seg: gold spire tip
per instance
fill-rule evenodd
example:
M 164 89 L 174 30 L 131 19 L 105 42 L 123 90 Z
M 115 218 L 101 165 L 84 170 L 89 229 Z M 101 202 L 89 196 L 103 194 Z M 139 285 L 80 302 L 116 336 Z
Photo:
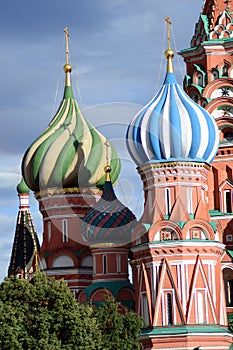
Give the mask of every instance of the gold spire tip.
M 106 177 L 105 181 L 111 181 L 110 174 L 111 170 L 112 170 L 111 166 L 107 164 L 104 168 L 104 169 L 106 175 Z
M 70 86 L 71 84 L 69 74 L 66 73 L 71 73 L 72 69 L 72 67 L 70 63 L 69 62 L 69 39 L 70 35 L 69 34 L 68 28 L 67 26 L 64 30 L 65 35 L 66 47 L 66 64 L 64 66 L 64 71 L 66 74 L 66 86 Z

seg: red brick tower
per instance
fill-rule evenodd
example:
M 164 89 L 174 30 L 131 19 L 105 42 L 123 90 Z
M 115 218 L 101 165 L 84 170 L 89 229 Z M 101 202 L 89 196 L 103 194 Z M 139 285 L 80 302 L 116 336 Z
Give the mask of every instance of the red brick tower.
M 197 103 L 201 105 L 214 117 L 219 129 L 220 145 L 216 156 L 212 164 L 208 177 L 208 203 L 212 221 L 218 220 L 221 224 L 223 231 L 223 241 L 226 245 L 227 249 L 222 261 L 228 317 L 233 317 L 233 267 L 232 263 L 233 249 L 233 158 L 233 58 L 233 3 L 229 0 L 206 0 L 202 12 L 196 25 L 195 32 L 191 42 L 190 48 L 181 51 L 180 53 L 183 57 L 187 68 L 187 73 L 185 77 L 184 84 L 186 91 Z
M 134 214 L 119 201 L 116 196 L 113 189 L 110 176 L 111 166 L 105 166 L 106 178 L 103 193 L 100 199 L 86 214 L 83 219 L 82 230 L 83 238 L 89 245 L 92 253 L 93 263 L 93 279 L 92 284 L 85 289 L 81 296 L 81 301 L 90 301 L 98 306 L 106 297 L 106 292 L 113 296 L 116 300 L 120 302 L 121 306 L 130 309 L 134 308 L 135 295 L 133 286 L 129 280 L 128 265 L 129 251 L 129 247 L 132 240 L 132 232 L 137 222 Z
M 207 349 L 228 349 L 232 342 L 232 336 L 227 327 L 224 288 L 221 267 L 221 261 L 224 251 L 221 227 L 216 221 L 212 221 L 208 212 L 207 189 L 207 182 L 210 165 L 218 149 L 218 131 L 216 123 L 209 113 L 190 98 L 177 83 L 173 70 L 172 61 L 174 54 L 170 47 L 170 21 L 168 18 L 168 48 L 166 52 L 167 64 L 167 72 L 164 83 L 156 95 L 135 117 L 128 128 L 127 143 L 129 153 L 137 165 L 143 184 L 145 196 L 144 213 L 134 233 L 133 258 L 131 262 L 136 293 L 136 312 L 145 318 L 148 325 L 141 337 L 144 349 L 192 349 L 196 348 Z
M 83 241 L 81 231 L 81 220 L 90 207 L 100 198 L 105 180 L 104 165 L 106 158 L 106 138 L 97 131 L 86 119 L 81 112 L 74 97 L 71 81 L 71 74 L 72 68 L 69 63 L 68 32 L 65 28 L 66 40 L 66 63 L 64 67 L 65 77 L 65 86 L 63 99 L 56 114 L 45 131 L 33 142 L 24 155 L 22 166 L 23 176 L 29 188 L 35 192 L 35 196 L 39 203 L 39 208 L 43 218 L 44 230 L 41 251 L 41 261 L 47 274 L 65 279 L 77 296 L 92 281 L 92 258 L 88 245 Z M 120 163 L 113 146 L 109 143 L 108 155 L 112 169 L 113 183 L 117 179 L 120 169 Z

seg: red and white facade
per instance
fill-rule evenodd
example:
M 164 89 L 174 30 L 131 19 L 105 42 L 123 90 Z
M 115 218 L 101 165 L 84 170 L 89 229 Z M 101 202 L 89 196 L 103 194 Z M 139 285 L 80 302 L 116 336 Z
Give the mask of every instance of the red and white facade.
M 207 0 L 204 5 L 202 15 L 197 23 L 194 35 L 191 42 L 191 48 L 181 51 L 183 57 L 187 68 L 187 73 L 184 82 L 187 93 L 200 104 L 214 117 L 219 129 L 219 133 L 220 145 L 216 156 L 213 162 L 207 179 L 208 191 L 208 208 L 210 211 L 212 221 L 217 221 L 221 224 L 222 230 L 222 240 L 227 249 L 224 253 L 222 260 L 222 267 L 224 279 L 228 318 L 233 315 L 233 271 L 232 260 L 233 238 L 233 174 L 233 67 L 233 18 L 232 13 L 233 9 L 233 5 L 231 1 L 218 0 L 213 1 Z M 209 32 L 208 37 L 205 29 L 209 22 Z
M 81 190 L 77 188 L 68 188 L 66 189 L 56 189 L 46 190 L 37 194 L 36 197 L 39 203 L 39 208 L 43 218 L 43 241 L 40 253 L 41 259 L 41 263 L 48 276 L 54 276 L 57 278 L 64 278 L 75 295 L 77 297 L 85 287 L 91 283 L 92 277 L 92 258 L 90 249 L 83 240 L 81 230 L 81 220 L 90 207 L 100 198 L 101 192 L 99 189 L 85 190 Z
M 227 328 L 227 322 L 225 294 L 221 263 L 226 248 L 222 242 L 222 233 L 221 226 L 216 222 L 212 224 L 207 208 L 207 188 L 208 166 L 203 163 L 164 163 L 148 165 L 139 169 L 144 186 L 145 198 L 145 211 L 140 223 L 135 232 L 135 244 L 132 248 L 134 257 L 131 262 L 136 293 L 136 310 L 140 316 L 144 317 L 149 327 L 141 337 L 144 349 L 192 349 L 201 345 L 201 349 L 228 349 L 232 341 L 232 336 Z M 170 219 L 165 219 L 167 215 Z

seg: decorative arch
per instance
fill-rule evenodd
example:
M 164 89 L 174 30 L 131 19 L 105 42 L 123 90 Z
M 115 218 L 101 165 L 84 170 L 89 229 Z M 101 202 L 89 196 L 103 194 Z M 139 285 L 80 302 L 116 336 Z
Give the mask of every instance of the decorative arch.
M 212 80 L 216 80 L 219 79 L 219 70 L 216 68 L 215 68 L 211 70 L 211 74 Z
M 228 72 L 231 65 L 231 63 L 229 61 L 225 60 L 224 59 L 224 63 L 222 67 L 222 75 L 223 77 L 227 77 L 229 76 Z
M 119 290 L 117 296 L 117 300 L 120 301 L 135 300 L 135 295 L 133 290 L 129 288 L 123 288 Z
M 225 292 L 226 304 L 227 307 L 233 307 L 233 266 L 227 265 L 229 266 L 223 267 L 222 273 L 223 271 L 224 288 Z
M 197 228 L 198 228 L 204 233 L 207 240 L 215 240 L 215 236 L 213 228 L 207 221 L 201 220 L 191 220 L 186 223 L 183 229 L 184 240 L 185 238 L 186 240 L 189 235 L 190 230 Z
M 109 289 L 105 288 L 99 288 L 92 292 L 92 294 L 90 296 L 90 301 L 93 302 L 102 302 L 106 300 L 106 295 L 108 295 L 112 297 L 113 297 L 113 295 Z
M 175 239 L 179 240 L 183 239 L 182 237 L 182 233 L 181 229 L 178 224 L 168 221 L 164 220 L 157 223 L 153 226 L 150 229 L 148 233 L 149 235 L 149 241 L 152 242 L 156 240 L 161 240 L 161 238 L 159 239 L 155 239 L 157 234 L 159 233 L 160 236 L 161 231 L 167 232 L 171 232 L 171 240 L 174 240 L 174 234 L 176 235 Z
M 150 227 L 150 225 L 148 224 L 138 224 L 134 230 L 133 233 L 132 242 L 133 240 L 133 245 L 138 245 L 142 243 L 147 240 L 147 233 Z
M 213 100 L 206 106 L 206 109 L 214 118 L 218 123 L 218 120 L 228 120 L 228 122 L 232 123 L 233 109 L 233 99 L 231 98 L 217 98 Z
M 201 94 L 197 87 L 196 87 L 193 85 L 189 85 L 186 89 L 187 94 L 197 103 L 199 104 L 201 98 Z
M 70 256 L 66 255 L 60 255 L 56 257 L 53 260 L 52 264 L 52 268 L 67 267 L 73 267 L 74 265 L 73 259 Z
M 82 267 L 92 267 L 93 265 L 92 259 L 92 255 L 88 255 L 84 256 L 81 260 L 80 265 Z
M 202 96 L 206 98 L 211 98 L 213 91 L 224 86 L 227 86 L 232 87 L 233 83 L 233 79 L 231 78 L 222 78 L 212 81 L 204 88 Z
M 85 293 L 84 290 L 80 290 L 77 292 L 76 293 L 75 297 L 78 303 L 83 303 L 87 301 L 87 298 Z

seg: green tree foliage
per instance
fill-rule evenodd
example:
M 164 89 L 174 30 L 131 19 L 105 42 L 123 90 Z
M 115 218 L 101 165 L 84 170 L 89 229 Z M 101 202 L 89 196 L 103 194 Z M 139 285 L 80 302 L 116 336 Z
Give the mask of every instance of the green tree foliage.
M 108 298 L 101 308 L 95 309 L 91 305 L 83 304 L 77 304 L 64 281 L 46 277 L 44 273 L 37 272 L 30 282 L 26 280 L 15 277 L 11 277 L 4 280 L 0 286 L 0 350 L 59 350 L 63 349 L 76 350 L 123 350 L 140 349 L 140 344 L 137 340 L 137 337 L 143 324 L 142 320 L 136 316 L 134 312 L 127 312 L 123 314 L 118 314 L 118 309 L 119 305 L 112 299 Z
M 77 304 L 64 281 L 46 277 L 44 273 L 36 273 L 31 282 L 15 277 L 8 278 L 1 284 L 0 297 L 0 349 L 5 350 L 51 350 L 70 349 L 86 350 L 99 349 L 103 350 L 102 337 L 96 318 L 93 315 L 93 311 L 92 306 Z
M 141 343 L 138 342 L 138 336 L 142 328 L 145 324 L 143 319 L 137 317 L 135 313 L 131 311 L 119 313 L 120 305 L 119 303 L 115 302 L 114 298 L 106 295 L 106 299 L 102 306 L 96 310 L 96 316 L 100 324 L 101 330 L 103 337 L 104 349 L 109 350 L 138 350 L 142 348 Z

